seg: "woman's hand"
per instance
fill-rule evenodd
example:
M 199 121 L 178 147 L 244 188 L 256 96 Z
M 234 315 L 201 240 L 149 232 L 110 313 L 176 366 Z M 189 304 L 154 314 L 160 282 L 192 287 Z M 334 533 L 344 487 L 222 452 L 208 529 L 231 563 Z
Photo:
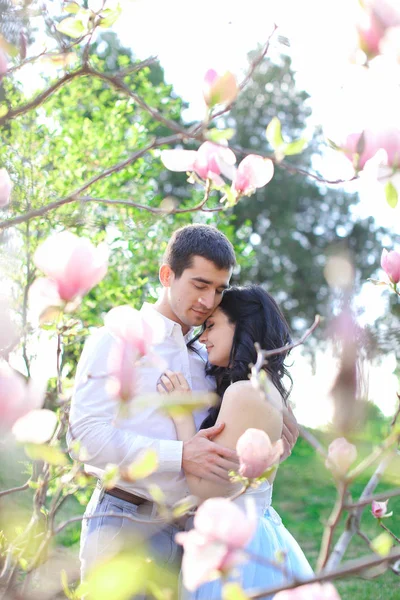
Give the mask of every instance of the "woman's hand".
M 182 373 L 178 372 L 174 372 L 167 369 L 164 373 L 159 379 L 159 383 L 157 385 L 157 391 L 161 394 L 167 394 L 177 392 L 186 393 L 191 391 L 188 383 L 186 379 Z

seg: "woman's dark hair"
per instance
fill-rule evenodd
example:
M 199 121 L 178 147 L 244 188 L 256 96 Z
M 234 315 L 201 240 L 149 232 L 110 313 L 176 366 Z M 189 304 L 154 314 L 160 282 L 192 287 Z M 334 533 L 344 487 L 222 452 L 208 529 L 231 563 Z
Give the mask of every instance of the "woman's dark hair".
M 163 262 L 169 265 L 177 278 L 180 278 L 184 270 L 192 267 L 194 256 L 200 256 L 214 263 L 218 269 L 224 270 L 228 270 L 234 267 L 236 263 L 234 249 L 231 243 L 224 234 L 214 227 L 200 224 L 193 224 L 182 227 L 174 232 L 168 244 L 163 258 Z
M 215 377 L 216 381 L 216 391 L 221 400 L 225 391 L 232 382 L 243 380 L 247 380 L 250 372 L 249 365 L 256 362 L 257 354 L 254 344 L 258 343 L 262 349 L 269 350 L 280 348 L 290 344 L 292 340 L 289 327 L 284 316 L 272 296 L 259 286 L 252 285 L 244 287 L 233 287 L 225 291 L 219 308 L 225 313 L 231 323 L 235 324 L 235 329 L 230 357 L 229 367 L 220 367 L 208 364 L 206 368 L 206 373 Z M 286 403 L 291 389 L 287 390 L 282 381 L 285 374 L 292 383 L 291 377 L 286 368 L 284 361 L 288 353 L 283 353 L 270 356 L 264 368 Z M 220 404 L 210 408 L 209 413 L 202 423 L 201 428 L 208 428 L 215 424 L 220 408 Z M 189 343 L 189 347 L 200 337 L 201 333 Z

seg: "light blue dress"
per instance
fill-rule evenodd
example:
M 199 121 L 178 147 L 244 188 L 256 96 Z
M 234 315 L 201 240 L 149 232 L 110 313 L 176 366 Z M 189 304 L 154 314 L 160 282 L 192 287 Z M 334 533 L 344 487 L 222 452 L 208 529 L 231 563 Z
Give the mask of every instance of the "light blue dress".
M 277 562 L 278 555 L 284 553 L 284 562 L 285 573 L 271 565 L 252 560 L 246 562 L 235 567 L 227 580 L 240 583 L 243 589 L 248 591 L 262 588 L 279 586 L 292 579 L 302 580 L 314 575 L 313 571 L 298 543 L 284 526 L 279 515 L 271 506 L 272 492 L 272 485 L 266 482 L 256 489 L 250 489 L 234 501 L 246 512 L 246 498 L 250 496 L 254 501 L 259 518 L 257 529 L 250 543 L 246 549 L 254 555 L 272 561 Z M 189 592 L 182 588 L 182 600 L 220 600 L 222 596 L 221 578 L 202 584 L 195 592 Z M 267 596 L 268 600 L 274 596 Z

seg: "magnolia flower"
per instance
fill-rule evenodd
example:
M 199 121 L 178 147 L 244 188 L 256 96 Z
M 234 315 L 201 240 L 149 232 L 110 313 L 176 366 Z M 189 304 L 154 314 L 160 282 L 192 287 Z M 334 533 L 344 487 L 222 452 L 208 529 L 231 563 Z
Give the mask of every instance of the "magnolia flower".
M 241 509 L 226 498 L 212 498 L 207 500 L 198 508 L 194 520 L 194 530 L 177 534 L 175 538 L 178 544 L 183 545 L 184 549 L 182 564 L 183 583 L 189 591 L 194 591 L 202 584 L 220 574 L 226 572 L 243 560 L 243 550 L 251 540 L 256 528 L 256 519 L 254 515 L 247 515 Z
M 7 59 L 5 54 L 0 48 L 0 82 L 2 79 L 7 71 Z
M 225 183 L 221 175 L 232 179 L 235 173 L 234 166 L 236 159 L 235 154 L 227 147 L 215 144 L 211 142 L 204 142 L 197 151 L 184 150 L 178 149 L 161 151 L 161 159 L 165 167 L 171 171 L 182 172 L 194 172 L 203 179 L 210 179 L 218 186 L 223 186 Z
M 63 302 L 69 302 L 80 298 L 89 291 L 103 279 L 107 271 L 108 251 L 104 245 L 99 245 L 96 249 L 88 239 L 79 237 L 67 231 L 53 235 L 44 241 L 37 249 L 34 256 L 34 263 L 41 270 L 56 284 L 59 297 Z
M 391 169 L 400 167 L 400 129 L 387 129 L 376 131 L 367 129 L 361 132 L 352 133 L 348 136 L 343 147 L 344 153 L 353 163 L 358 169 L 363 169 L 368 161 L 375 157 L 379 150 L 383 150 L 385 153 L 380 153 L 382 166 L 388 167 Z
M 351 465 L 357 458 L 357 450 L 355 446 L 347 441 L 345 438 L 337 438 L 329 445 L 328 452 L 328 457 L 325 463 L 328 468 L 341 476 L 345 475 L 349 469 Z
M 0 208 L 7 206 L 9 202 L 13 184 L 6 169 L 2 168 L 0 170 Z M 0 52 L 0 58 L 1 56 L 1 50 Z
M 165 336 L 165 328 L 163 319 L 152 313 L 150 322 L 149 316 L 135 309 L 128 305 L 123 305 L 112 309 L 108 312 L 104 319 L 105 326 L 114 336 L 124 341 L 136 349 L 140 355 L 144 355 L 148 354 L 153 346 L 162 342 Z
M 386 33 L 390 29 L 400 25 L 400 9 L 393 0 L 369 0 L 363 4 L 359 11 L 359 19 L 357 24 L 360 46 L 370 60 L 382 52 L 382 43 Z
M 272 179 L 274 172 L 274 167 L 273 163 L 270 159 L 266 159 L 258 155 L 250 154 L 243 159 L 238 166 L 233 181 L 232 187 L 239 195 L 249 195 L 255 192 L 256 189 L 265 186 Z
M 380 51 L 380 44 L 385 32 L 385 31 L 381 24 L 377 19 L 375 15 L 364 11 L 357 26 L 357 31 L 358 31 L 360 47 L 370 59 L 378 55 Z
M 56 413 L 47 409 L 34 409 L 18 419 L 14 424 L 12 428 L 12 432 L 18 442 L 23 443 L 43 444 L 49 441 L 54 432 L 58 422 Z
M 255 478 L 261 476 L 268 468 L 277 463 L 284 450 L 283 443 L 281 439 L 272 444 L 268 434 L 262 430 L 249 428 L 245 432 L 239 439 L 236 445 L 236 450 L 240 463 L 239 473 L 243 476 L 249 478 Z
M 330 583 L 313 583 L 278 592 L 274 597 L 274 600 L 340 600 L 340 597 L 335 587 Z
M 214 70 L 210 68 L 207 72 L 204 78 L 203 87 L 203 91 L 204 99 L 208 107 L 212 107 L 217 104 L 230 104 L 236 97 L 239 90 L 235 77 L 230 71 L 221 76 Z
M 388 500 L 387 500 L 383 502 L 379 502 L 374 500 L 375 501 L 372 501 L 371 509 L 372 515 L 376 518 L 381 518 L 389 516 L 390 516 L 394 513 L 387 513 L 387 510 Z
M 148 356 L 157 365 L 158 359 L 152 351 L 153 346 L 162 342 L 165 336 L 165 328 L 163 319 L 152 314 L 150 323 L 148 316 L 127 305 L 110 309 L 104 320 L 105 326 L 116 339 L 110 355 L 108 364 L 111 375 L 108 386 L 109 392 L 124 402 L 128 402 L 135 394 L 137 381 L 135 365 L 142 356 Z M 164 364 L 159 366 L 165 368 Z
M 35 381 L 31 380 L 26 384 L 22 376 L 11 368 L 6 362 L 0 362 L 0 428 L 7 431 L 12 428 L 16 421 L 30 411 L 41 407 L 44 400 L 44 389 L 40 388 Z
M 393 251 L 388 252 L 386 249 L 383 249 L 381 257 L 381 266 L 388 276 L 392 284 L 398 284 L 400 280 L 400 253 Z

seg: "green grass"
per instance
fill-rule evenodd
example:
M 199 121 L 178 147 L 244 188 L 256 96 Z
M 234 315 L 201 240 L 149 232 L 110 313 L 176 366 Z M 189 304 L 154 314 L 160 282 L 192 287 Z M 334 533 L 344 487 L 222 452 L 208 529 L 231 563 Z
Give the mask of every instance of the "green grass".
M 285 525 L 297 540 L 303 549 L 313 568 L 315 568 L 325 522 L 329 516 L 335 500 L 335 488 L 331 477 L 324 465 L 323 460 L 305 441 L 299 439 L 290 458 L 280 467 L 274 486 L 274 495 L 273 504 L 280 514 Z M 364 579 L 360 577 L 353 577 L 336 582 L 335 584 L 343 600 L 398 600 L 400 596 L 400 578 L 389 570 L 374 579 Z M 400 486 L 400 456 L 394 460 L 375 492 L 380 492 Z M 362 519 L 362 530 L 371 540 L 382 532 L 367 506 L 364 511 Z M 385 522 L 398 537 L 400 533 L 400 496 L 390 500 L 389 507 L 395 514 L 390 518 Z M 369 550 L 365 542 L 358 537 L 353 539 L 343 559 L 351 559 L 367 554 Z M 368 474 L 352 485 L 351 490 L 354 502 L 358 498 L 368 480 Z M 366 454 L 370 444 L 358 442 L 359 454 Z M 339 535 L 343 530 L 343 518 L 338 530 Z M 319 439 L 324 437 L 319 433 Z
M 304 441 L 300 439 L 294 449 L 292 456 L 280 467 L 274 486 L 274 507 L 280 514 L 286 526 L 300 544 L 313 567 L 316 565 L 324 524 L 329 515 L 335 501 L 335 488 L 330 474 L 324 466 L 322 458 Z M 395 576 L 392 572 L 387 571 L 373 579 L 364 579 L 360 577 L 352 577 L 335 583 L 343 600 L 398 600 L 400 596 L 400 577 Z M 29 490 L 17 494 L 13 494 L 0 499 L 0 519 L 6 530 L 15 516 L 19 525 L 29 518 L 33 492 Z M 23 483 L 27 477 L 23 472 L 25 458 L 22 450 L 16 455 L 11 456 L 5 448 L 0 454 L 0 489 Z M 77 555 L 79 545 L 80 523 L 74 523 L 67 527 L 57 538 L 57 543 L 60 548 L 67 547 Z M 400 458 L 398 456 L 386 473 L 376 491 L 379 492 L 400 486 Z M 382 532 L 367 506 L 362 517 L 362 528 L 371 540 Z M 57 520 L 58 522 L 83 513 L 84 507 L 74 498 L 70 498 L 64 505 Z M 389 508 L 395 513 L 386 523 L 399 537 L 400 533 L 400 497 L 390 499 Z M 345 556 L 345 560 L 366 554 L 369 550 L 364 541 L 354 537 Z M 368 473 L 351 487 L 353 500 L 357 499 L 368 480 Z M 359 437 L 357 444 L 360 456 L 366 455 L 372 446 Z M 330 443 L 328 435 L 317 432 L 318 438 L 326 444 Z M 337 532 L 343 531 L 343 522 Z

